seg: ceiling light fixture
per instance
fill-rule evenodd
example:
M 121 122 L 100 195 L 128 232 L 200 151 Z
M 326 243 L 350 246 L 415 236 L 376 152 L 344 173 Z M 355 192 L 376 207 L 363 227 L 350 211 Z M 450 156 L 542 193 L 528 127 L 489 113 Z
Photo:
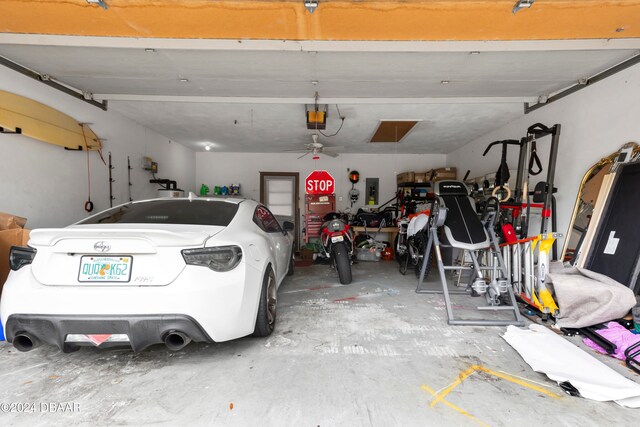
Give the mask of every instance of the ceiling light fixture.
M 470 54 L 473 55 L 478 55 L 481 53 L 478 51 L 471 51 Z
M 318 6 L 319 4 L 319 0 L 304 0 L 304 7 L 310 12 L 308 13 L 313 13 Z
M 442 80 L 440 83 L 444 85 L 448 84 L 451 82 L 448 80 Z
M 180 78 L 179 81 L 183 83 L 187 83 L 190 81 L 186 78 Z
M 535 0 L 518 0 L 514 5 L 512 11 L 514 14 L 520 10 L 522 9 L 526 9 L 531 8 L 531 7 Z
M 314 98 L 315 100 L 314 104 L 305 104 L 306 115 L 306 119 L 307 129 L 316 130 L 325 130 L 327 121 L 328 106 L 327 104 L 319 105 L 318 103 L 319 95 L 317 91 Z
M 205 150 L 208 151 L 212 150 L 211 149 L 211 147 L 212 146 L 209 145 L 205 146 Z
M 155 49 L 151 48 L 145 48 L 145 52 L 151 53 L 155 52 Z
M 108 9 L 108 6 L 105 0 L 85 0 L 90 4 L 94 4 L 99 6 L 106 10 Z

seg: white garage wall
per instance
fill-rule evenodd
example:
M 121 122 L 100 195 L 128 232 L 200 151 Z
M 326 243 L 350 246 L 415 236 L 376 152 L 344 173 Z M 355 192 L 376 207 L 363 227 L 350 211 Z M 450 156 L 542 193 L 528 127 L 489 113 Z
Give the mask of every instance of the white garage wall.
M 151 175 L 142 168 L 142 156 L 149 156 L 159 163 L 159 177 L 175 179 L 181 188 L 192 191 L 195 178 L 195 152 L 162 136 L 114 112 L 99 109 L 4 67 L 0 67 L 0 89 L 27 97 L 57 109 L 81 122 L 91 123 L 91 127 L 98 136 L 104 139 L 103 152 L 106 161 L 111 151 L 114 166 L 113 179 L 114 205 L 128 201 L 127 156 L 131 158 L 132 168 L 133 200 L 156 197 L 158 185 L 148 183 Z M 64 226 L 88 216 L 84 209 L 84 204 L 87 199 L 87 153 L 67 151 L 60 147 L 34 140 L 21 135 L 0 134 L 0 210 L 28 218 L 27 228 Z M 97 152 L 90 152 L 91 180 L 91 199 L 95 205 L 94 213 L 109 207 L 108 169 L 100 160 Z
M 304 180 L 309 173 L 316 169 L 329 171 L 336 181 L 337 208 L 342 210 L 350 206 L 348 193 L 351 188 L 347 169 L 356 170 L 360 173 L 360 182 L 355 186 L 360 192 L 360 200 L 353 206 L 353 210 L 364 205 L 366 178 L 379 178 L 379 200 L 381 204 L 393 197 L 396 191 L 396 173 L 408 171 L 425 171 L 432 168 L 446 166 L 446 155 L 417 155 L 395 154 L 386 155 L 368 154 L 341 154 L 336 158 L 320 155 L 321 159 L 315 162 L 308 156 L 302 159 L 297 159 L 301 154 L 290 154 L 226 153 L 196 153 L 196 187 L 204 183 L 209 186 L 212 192 L 215 185 L 241 184 L 241 191 L 243 196 L 259 200 L 260 196 L 259 172 L 298 172 L 300 176 L 301 209 L 304 202 Z
M 555 182 L 558 191 L 556 195 L 558 212 L 558 230 L 566 235 L 578 188 L 584 174 L 589 166 L 618 149 L 624 144 L 631 141 L 640 142 L 640 66 L 636 65 L 609 78 L 522 117 L 473 141 L 448 155 L 448 163 L 457 167 L 461 176 L 470 168 L 470 178 L 497 171 L 500 160 L 500 148 L 494 147 L 487 157 L 482 157 L 483 151 L 490 142 L 505 139 L 521 139 L 530 125 L 539 122 L 549 126 L 558 123 L 562 125 Z M 545 169 L 542 174 L 532 178 L 533 183 L 546 178 L 550 136 L 538 141 L 538 153 Z M 517 146 L 510 149 L 508 162 L 511 169 L 517 169 Z

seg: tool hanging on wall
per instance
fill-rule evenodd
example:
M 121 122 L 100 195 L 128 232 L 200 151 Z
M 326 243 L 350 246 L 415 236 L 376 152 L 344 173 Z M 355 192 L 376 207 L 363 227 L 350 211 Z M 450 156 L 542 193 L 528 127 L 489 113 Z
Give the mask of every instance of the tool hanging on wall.
M 84 208 L 87 213 L 92 212 L 94 208 L 94 204 L 91 200 L 91 182 L 90 165 L 89 146 L 87 142 L 86 135 L 84 129 L 84 124 L 80 123 L 81 128 L 84 141 L 86 149 L 87 157 L 87 166 L 88 188 L 88 197 L 85 203 Z
M 127 170 L 128 176 L 128 184 L 129 200 L 130 202 L 133 201 L 132 196 L 132 187 L 133 185 L 131 181 L 131 171 L 132 169 L 130 161 L 130 157 L 128 155 L 127 160 L 127 164 L 128 172 Z
M 112 164 L 112 156 L 110 151 L 109 153 L 108 161 L 109 177 L 109 199 L 110 207 L 113 207 L 113 201 L 115 198 L 113 195 L 113 190 L 112 185 L 115 181 L 112 177 L 112 171 L 114 168 Z

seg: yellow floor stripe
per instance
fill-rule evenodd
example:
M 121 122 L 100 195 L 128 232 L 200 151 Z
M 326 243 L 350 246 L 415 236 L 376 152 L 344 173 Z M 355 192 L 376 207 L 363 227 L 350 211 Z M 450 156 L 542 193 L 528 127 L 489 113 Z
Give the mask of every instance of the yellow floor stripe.
M 449 386 L 435 396 L 436 398 L 431 402 L 430 406 L 433 408 L 439 402 L 443 400 L 446 395 L 450 393 L 453 389 L 459 385 L 468 377 L 474 373 L 477 370 L 472 367 L 462 372 L 458 375 L 458 379 L 456 380 Z
M 465 380 L 476 372 L 482 372 L 535 391 L 555 399 L 560 398 L 561 396 L 546 390 L 540 386 L 534 384 L 526 380 L 518 378 L 508 374 L 494 371 L 481 365 L 473 365 L 458 374 L 458 378 L 441 391 L 437 392 L 425 385 L 422 385 L 421 388 L 431 394 L 434 398 L 430 403 L 430 407 L 434 408 L 438 403 L 442 403 L 447 406 L 468 418 L 473 420 L 483 426 L 489 426 L 487 424 L 463 409 L 445 400 L 445 397 Z
M 512 376 L 491 370 L 483 366 L 475 365 L 472 367 L 476 370 L 482 371 L 494 376 L 530 389 L 544 394 L 552 398 L 559 398 L 560 396 L 556 394 L 546 390 L 534 384 L 527 381 L 516 378 Z
M 490 425 L 484 422 L 463 409 L 445 400 L 441 400 L 441 402 L 452 409 L 453 409 L 462 415 L 476 422 L 482 426 L 486 427 L 490 427 Z M 422 385 L 422 389 L 428 392 L 434 396 L 436 396 L 436 392 L 432 389 L 425 385 Z

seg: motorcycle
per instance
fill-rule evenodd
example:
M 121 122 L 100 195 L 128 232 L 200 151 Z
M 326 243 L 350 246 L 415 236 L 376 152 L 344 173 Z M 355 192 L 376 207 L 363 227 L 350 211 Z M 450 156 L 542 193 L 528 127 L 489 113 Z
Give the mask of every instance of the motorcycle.
M 353 237 L 351 228 L 346 221 L 340 218 L 338 214 L 334 213 L 329 213 L 324 218 L 325 221 L 321 230 L 321 237 L 322 247 L 326 257 L 330 258 L 332 266 L 336 268 L 339 278 L 341 284 L 350 284 L 352 280 L 351 261 L 353 253 Z
M 414 270 L 416 277 L 419 277 L 424 261 L 424 253 L 428 239 L 429 216 L 423 213 L 416 215 L 410 215 L 411 219 L 405 217 L 398 220 L 398 225 L 399 231 L 394 246 L 397 260 L 399 264 L 399 270 L 402 275 L 405 275 L 410 265 Z M 428 253 L 425 277 L 429 274 L 432 253 Z

